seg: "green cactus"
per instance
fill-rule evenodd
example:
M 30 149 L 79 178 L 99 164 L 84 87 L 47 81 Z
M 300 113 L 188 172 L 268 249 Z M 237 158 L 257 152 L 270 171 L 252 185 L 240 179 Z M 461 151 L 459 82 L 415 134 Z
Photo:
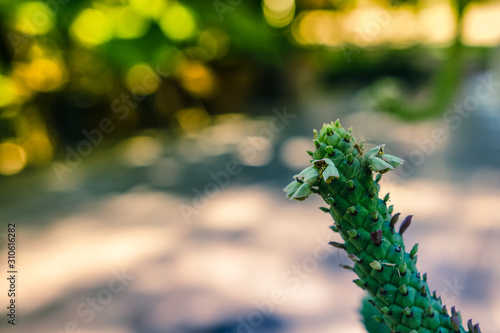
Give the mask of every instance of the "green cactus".
M 380 187 L 379 182 L 383 173 L 390 171 L 403 163 L 402 159 L 384 152 L 384 144 L 364 151 L 362 143 L 358 143 L 352 133 L 352 129 L 345 130 L 337 119 L 335 123 L 325 124 L 319 133 L 314 129 L 315 152 L 309 152 L 312 158 L 311 165 L 294 177 L 295 179 L 284 190 L 289 198 L 302 201 L 313 193 L 319 194 L 329 206 L 320 208 L 324 211 L 330 213 L 334 220 L 333 231 L 339 233 L 345 243 L 331 242 L 330 245 L 345 250 L 353 263 L 352 270 L 359 276 L 353 282 L 366 291 L 369 298 L 367 302 L 376 308 L 378 314 L 364 321 L 374 327 L 373 319 L 386 325 L 390 332 L 413 333 L 440 333 L 463 332 L 480 333 L 479 324 L 473 325 L 470 319 L 467 324 L 467 331 L 461 324 L 461 315 L 452 306 L 450 315 L 435 292 L 431 294 L 427 282 L 427 275 L 419 272 L 416 268 L 418 244 L 414 245 L 407 253 L 402 235 L 411 224 L 412 216 L 406 217 L 400 225 L 398 233 L 394 230 L 400 214 L 393 214 L 393 206 L 387 207 L 389 194 L 379 198 Z M 369 309 L 364 309 L 363 313 L 371 313 Z M 368 329 L 373 333 L 382 331 Z

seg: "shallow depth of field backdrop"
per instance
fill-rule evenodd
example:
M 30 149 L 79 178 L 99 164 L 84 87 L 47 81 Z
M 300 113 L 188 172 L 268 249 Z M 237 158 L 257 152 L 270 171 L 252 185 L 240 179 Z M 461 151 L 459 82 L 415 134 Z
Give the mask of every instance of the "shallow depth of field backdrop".
M 483 332 L 500 333 L 500 119 L 500 1 L 436 0 L 406 1 L 372 0 L 191 0 L 52 0 L 36 1 L 0 0 L 0 303 L 2 332 L 183 333 L 364 332 L 357 312 L 363 293 L 351 282 L 355 275 L 338 267 L 349 262 L 345 254 L 325 245 L 338 237 L 329 230 L 331 218 L 316 208 L 322 203 L 317 198 L 301 203 L 288 201 L 281 190 L 309 161 L 305 151 L 312 148 L 312 129 L 338 118 L 368 144 L 387 143 L 388 152 L 405 158 L 405 165 L 383 178 L 382 191 L 390 192 L 396 212 L 415 215 L 412 227 L 404 234 L 408 247 L 420 242 L 418 267 L 428 274 L 431 288 L 437 290 L 449 308 L 455 304 L 465 317 L 480 321 Z M 7 324 L 7 223 L 17 223 L 16 327 Z

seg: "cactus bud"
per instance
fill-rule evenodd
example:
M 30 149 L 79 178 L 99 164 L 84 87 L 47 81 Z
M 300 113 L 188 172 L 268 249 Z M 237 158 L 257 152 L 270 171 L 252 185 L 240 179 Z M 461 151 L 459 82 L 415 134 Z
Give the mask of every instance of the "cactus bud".
M 350 254 L 349 253 L 348 258 L 357 263 L 361 263 L 362 261 L 361 259 L 354 254 Z
M 384 314 L 389 315 L 393 314 L 392 313 L 392 312 L 388 307 L 384 307 L 382 308 L 381 309 L 381 310 Z
M 373 269 L 377 271 L 381 271 L 382 270 L 382 266 L 379 261 L 378 261 L 374 260 L 376 261 L 371 262 L 370 265 Z
M 386 203 L 389 201 L 390 197 L 390 193 L 387 193 L 384 198 L 383 200 L 385 204 Z
M 334 150 L 332 146 L 327 146 L 325 149 L 329 156 L 333 156 L 334 154 Z
M 347 208 L 347 213 L 349 213 L 351 215 L 356 215 L 357 213 L 357 209 L 353 206 Z
M 410 258 L 412 258 L 413 259 L 417 253 L 418 251 L 418 243 L 414 245 L 410 252 Z
M 407 307 L 402 310 L 404 311 L 402 311 L 405 316 L 410 317 L 411 317 L 413 313 L 412 312 L 410 308 L 408 307 Z
M 357 279 L 353 280 L 354 283 L 363 289 L 367 288 L 366 287 L 364 282 L 360 279 Z
M 393 229 L 398 220 L 400 215 L 400 213 L 398 213 L 394 215 L 391 219 L 390 224 Z
M 312 157 L 314 153 L 313 152 L 308 150 L 308 151 L 305 152 Z
M 422 277 L 423 281 L 426 282 L 427 282 L 427 273 L 424 273 Z
M 390 170 L 392 170 L 394 169 L 391 165 L 380 158 L 376 157 L 375 157 L 368 159 L 369 164 L 372 170 L 380 173 L 384 173 Z
M 479 328 L 479 323 L 475 325 L 474 326 L 474 333 L 481 333 L 480 326 Z
M 354 271 L 354 268 L 350 266 L 346 265 L 341 265 L 343 264 L 339 265 L 339 267 L 343 268 L 350 271 Z
M 398 157 L 388 154 L 382 154 L 380 158 L 391 165 L 394 169 L 395 168 L 403 164 L 404 160 Z
M 402 235 L 408 228 L 411 224 L 412 219 L 412 215 L 410 215 L 405 218 L 400 227 L 399 233 Z
M 467 323 L 467 325 L 469 332 L 473 332 L 474 330 L 474 326 L 472 322 L 472 319 L 469 319 Z
M 358 232 L 354 229 L 347 231 L 347 234 L 350 236 L 348 237 L 355 238 L 358 236 Z
M 401 293 L 403 296 L 407 296 L 409 293 L 406 285 L 404 284 L 402 285 L 398 288 Z
M 313 129 L 313 137 L 315 140 L 318 136 L 318 131 L 315 129 Z
M 377 183 L 380 182 L 380 181 L 382 177 L 382 175 L 381 174 L 377 174 L 376 178 L 375 179 L 375 180 Z
M 378 211 L 374 211 L 370 214 L 373 220 L 373 221 L 377 221 L 379 216 L 379 212 Z
M 380 323 L 383 323 L 384 321 L 382 317 L 376 315 L 375 314 L 372 318 L 376 321 Z
M 330 229 L 335 232 L 339 232 L 339 230 L 337 226 L 332 225 L 331 227 L 330 225 Z
M 311 189 L 308 183 L 303 183 L 295 192 L 291 198 L 300 201 L 302 201 L 306 199 L 311 193 Z
M 316 148 L 319 148 L 320 147 L 320 143 L 319 140 L 315 139 L 313 141 Z
M 285 195 L 289 198 L 291 198 L 295 192 L 301 185 L 302 184 L 295 180 L 294 180 L 286 186 L 283 190 L 284 191 L 288 193 Z
M 332 197 L 327 197 L 325 200 L 328 204 L 333 205 L 335 204 L 335 199 Z
M 429 317 L 434 317 L 434 311 L 432 307 L 433 306 L 429 306 L 426 308 L 426 312 Z
M 460 319 L 457 313 L 455 313 L 451 316 L 450 320 L 452 329 L 455 331 L 459 331 L 460 329 L 461 320 Z
M 351 190 L 353 190 L 355 186 L 353 181 L 352 180 L 348 180 L 346 183 L 347 188 Z
M 323 171 L 323 178 L 327 183 L 331 183 L 333 179 L 338 178 L 339 178 L 339 174 L 338 170 L 332 161 L 328 159 L 325 159 L 325 160 L 328 165 Z
M 378 190 L 374 187 L 370 187 L 368 190 L 368 194 L 370 197 L 374 197 L 376 195 L 377 191 Z
M 349 165 L 351 165 L 353 162 L 354 158 L 352 154 L 348 154 L 346 157 L 346 160 Z
M 374 245 L 379 246 L 381 244 L 382 240 L 382 229 L 381 231 L 380 229 L 376 231 L 371 233 L 370 236 L 371 240 L 373 241 Z
M 448 316 L 448 313 L 446 305 L 445 304 L 442 308 L 442 313 L 444 316 Z
M 407 270 L 407 265 L 405 261 L 404 263 L 399 266 L 398 269 L 398 270 L 401 275 L 405 275 Z
M 334 241 L 330 241 L 332 242 L 329 242 L 329 246 L 330 245 L 336 248 L 341 249 L 345 249 L 345 245 Z

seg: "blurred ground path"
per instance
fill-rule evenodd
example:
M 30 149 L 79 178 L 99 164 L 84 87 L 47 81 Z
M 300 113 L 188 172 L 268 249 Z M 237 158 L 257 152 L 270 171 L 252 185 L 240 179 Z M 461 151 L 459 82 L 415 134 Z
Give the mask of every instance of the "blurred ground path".
M 67 322 L 74 322 L 85 332 L 251 332 L 313 332 L 338 331 L 363 332 L 356 313 L 362 293 L 351 282 L 353 275 L 337 266 L 349 263 L 344 254 L 324 245 L 337 237 L 328 230 L 329 217 L 317 209 L 320 201 L 288 202 L 274 186 L 261 185 L 244 187 L 236 186 L 224 190 L 209 202 L 200 215 L 188 225 L 183 219 L 178 209 L 179 202 L 190 203 L 173 195 L 142 187 L 121 194 L 115 193 L 82 203 L 82 208 L 40 230 L 35 226 L 21 226 L 19 232 L 20 243 L 19 320 L 23 332 L 63 332 Z M 480 320 L 484 331 L 493 333 L 500 324 L 495 314 L 500 308 L 500 291 L 496 284 L 500 275 L 500 264 L 495 260 L 500 239 L 498 213 L 491 209 L 500 199 L 500 191 L 485 193 L 469 188 L 472 195 L 463 197 L 464 188 L 414 179 L 402 185 L 392 183 L 384 184 L 383 188 L 392 192 L 392 201 L 400 212 L 415 215 L 414 224 L 406 235 L 407 244 L 420 243 L 419 268 L 429 272 L 430 286 L 440 291 L 449 306 L 454 304 L 466 315 Z M 128 285 L 92 316 L 87 313 L 91 307 L 82 305 L 91 297 L 108 302 L 105 295 L 110 280 L 123 270 L 133 278 Z M 5 326 L 1 332 L 15 332 Z

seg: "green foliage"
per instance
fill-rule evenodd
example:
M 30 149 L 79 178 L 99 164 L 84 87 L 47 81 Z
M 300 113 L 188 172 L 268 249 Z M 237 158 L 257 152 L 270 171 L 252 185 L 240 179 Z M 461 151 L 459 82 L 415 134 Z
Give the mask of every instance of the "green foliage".
M 461 315 L 452 306 L 450 315 L 436 293 L 431 294 L 427 282 L 427 275 L 419 272 L 416 265 L 418 246 L 413 246 L 407 253 L 402 234 L 411 226 L 412 216 L 405 217 L 400 225 L 398 233 L 395 229 L 400 213 L 393 214 L 393 207 L 387 207 L 388 194 L 380 198 L 380 184 L 381 174 L 392 170 L 403 163 L 402 159 L 385 153 L 383 144 L 364 152 L 362 143 L 358 143 L 351 130 L 344 129 L 338 120 L 334 123 L 325 124 L 320 132 L 314 131 L 314 142 L 316 149 L 312 154 L 311 165 L 296 176 L 294 181 L 286 187 L 287 196 L 292 199 L 303 200 L 313 193 L 318 193 L 329 206 L 325 211 L 330 213 L 334 220 L 333 231 L 339 233 L 345 243 L 331 242 L 330 245 L 340 249 L 345 249 L 353 263 L 352 270 L 359 276 L 353 282 L 367 292 L 368 298 L 362 312 L 369 332 L 434 333 L 464 332 L 479 333 L 479 326 L 468 322 L 468 331 L 461 324 Z M 375 323 L 382 323 L 390 330 L 380 330 Z M 378 174 L 374 179 L 374 172 Z

